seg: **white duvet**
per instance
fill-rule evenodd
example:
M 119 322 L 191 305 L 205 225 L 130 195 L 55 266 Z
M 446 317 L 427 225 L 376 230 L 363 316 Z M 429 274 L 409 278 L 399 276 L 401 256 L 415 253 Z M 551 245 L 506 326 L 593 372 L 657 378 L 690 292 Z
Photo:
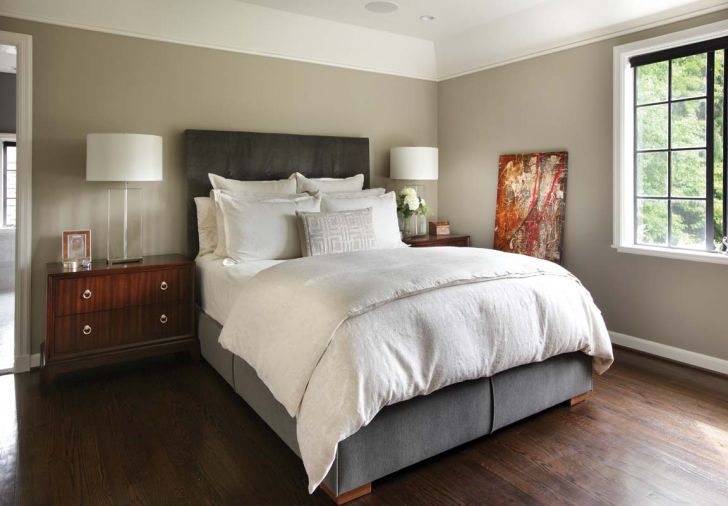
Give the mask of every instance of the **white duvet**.
M 219 338 L 222 346 L 247 361 L 276 398 L 297 421 L 297 436 L 311 492 L 320 484 L 334 460 L 338 443 L 371 421 L 383 407 L 463 381 L 490 376 L 504 370 L 560 354 L 580 350 L 594 357 L 594 369 L 601 374 L 612 362 L 611 345 L 604 322 L 589 293 L 569 272 L 555 264 L 529 257 L 476 248 L 409 248 L 360 252 L 295 259 L 264 270 L 248 281 L 235 303 Z

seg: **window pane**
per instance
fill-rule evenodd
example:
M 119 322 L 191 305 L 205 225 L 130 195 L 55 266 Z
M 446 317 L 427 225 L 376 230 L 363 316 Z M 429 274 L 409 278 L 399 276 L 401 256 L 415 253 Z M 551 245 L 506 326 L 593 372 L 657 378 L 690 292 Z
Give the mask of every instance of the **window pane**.
M 703 147 L 706 145 L 706 101 L 703 99 L 672 103 L 672 148 Z
M 724 220 L 723 211 L 723 200 L 725 196 L 723 194 L 723 150 L 724 136 L 723 113 L 723 85 L 725 77 L 725 51 L 716 51 L 715 56 L 714 119 L 714 166 L 713 170 L 714 176 L 714 189 L 713 193 L 714 203 L 714 245 L 718 246 L 721 242 L 723 234 L 723 224 Z
M 671 153 L 672 166 L 671 171 L 672 179 L 671 196 L 686 197 L 704 197 L 706 186 L 706 154 L 705 150 L 691 150 L 687 151 L 675 151 Z
M 668 142 L 668 125 L 667 119 L 668 113 L 667 104 L 661 105 L 639 107 L 637 110 L 637 143 L 638 149 L 666 149 Z
M 6 154 L 7 156 L 7 161 L 9 165 L 13 165 L 14 166 L 16 162 L 16 146 L 7 146 Z
M 5 222 L 6 226 L 15 226 L 16 222 L 16 201 L 13 199 L 8 199 L 7 201 L 6 218 Z
M 672 222 L 671 241 L 671 245 L 675 247 L 694 249 L 705 249 L 705 235 L 706 219 L 705 202 L 692 200 L 671 200 L 671 215 Z
M 707 71 L 707 53 L 704 53 L 680 58 L 672 59 L 672 99 L 686 98 L 706 95 Z
M 648 65 L 641 66 L 636 68 L 637 92 L 636 103 L 641 104 L 664 101 L 668 100 L 668 61 L 664 61 Z
M 636 242 L 640 244 L 659 245 L 667 246 L 668 228 L 668 204 L 666 200 L 637 199 L 637 227 Z
M 650 152 L 646 153 L 637 153 L 637 196 L 667 196 L 668 187 L 667 152 Z

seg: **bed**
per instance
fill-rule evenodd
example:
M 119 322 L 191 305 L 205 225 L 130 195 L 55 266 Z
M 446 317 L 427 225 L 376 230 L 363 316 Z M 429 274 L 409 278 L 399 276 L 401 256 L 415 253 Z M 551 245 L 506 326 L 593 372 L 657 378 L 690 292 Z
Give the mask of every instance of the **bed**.
M 371 482 L 394 472 L 497 430 L 555 405 L 582 401 L 592 388 L 592 358 L 581 351 L 569 351 L 482 377 L 457 382 L 429 392 L 387 404 L 372 417 L 365 418 L 355 430 L 337 443 L 331 462 L 323 479 L 310 480 L 312 490 L 317 484 L 340 505 L 371 491 Z M 311 177 L 347 177 L 363 173 L 368 187 L 369 173 L 369 143 L 367 138 L 334 137 L 191 130 L 186 132 L 186 158 L 188 193 L 188 253 L 194 257 L 198 251 L 197 218 L 192 198 L 207 195 L 211 188 L 207 174 L 212 173 L 239 180 L 267 180 L 282 179 L 297 171 Z M 312 452 L 299 439 L 296 418 L 291 417 L 291 408 L 262 381 L 258 372 L 244 359 L 220 345 L 220 336 L 229 314 L 236 316 L 233 301 L 238 293 L 251 290 L 257 280 L 276 270 L 279 261 L 262 261 L 225 267 L 218 258 L 198 258 L 198 332 L 203 357 L 299 457 Z M 445 290 L 475 290 L 470 286 L 451 286 Z M 400 304 L 407 304 L 416 298 L 411 297 Z

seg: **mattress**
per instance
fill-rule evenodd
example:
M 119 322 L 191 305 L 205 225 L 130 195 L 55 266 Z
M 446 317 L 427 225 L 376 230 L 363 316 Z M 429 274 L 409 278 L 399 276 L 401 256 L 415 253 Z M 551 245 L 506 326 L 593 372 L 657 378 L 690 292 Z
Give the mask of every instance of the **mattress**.
M 235 264 L 231 264 L 213 255 L 205 255 L 196 259 L 197 277 L 200 295 L 200 305 L 203 311 L 220 323 L 224 325 L 234 303 L 244 284 L 259 272 L 286 260 L 256 260 Z

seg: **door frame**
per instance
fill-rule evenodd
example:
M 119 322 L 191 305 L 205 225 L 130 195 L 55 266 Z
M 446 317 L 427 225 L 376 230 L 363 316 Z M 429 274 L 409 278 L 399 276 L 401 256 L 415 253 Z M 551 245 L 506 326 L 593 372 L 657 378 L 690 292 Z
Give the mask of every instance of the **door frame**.
M 31 302 L 32 188 L 32 36 L 24 34 L 0 31 L 0 44 L 13 45 L 17 48 L 16 97 L 16 137 L 17 159 L 17 191 L 15 271 L 15 334 L 14 365 L 13 372 L 27 372 L 31 365 Z

